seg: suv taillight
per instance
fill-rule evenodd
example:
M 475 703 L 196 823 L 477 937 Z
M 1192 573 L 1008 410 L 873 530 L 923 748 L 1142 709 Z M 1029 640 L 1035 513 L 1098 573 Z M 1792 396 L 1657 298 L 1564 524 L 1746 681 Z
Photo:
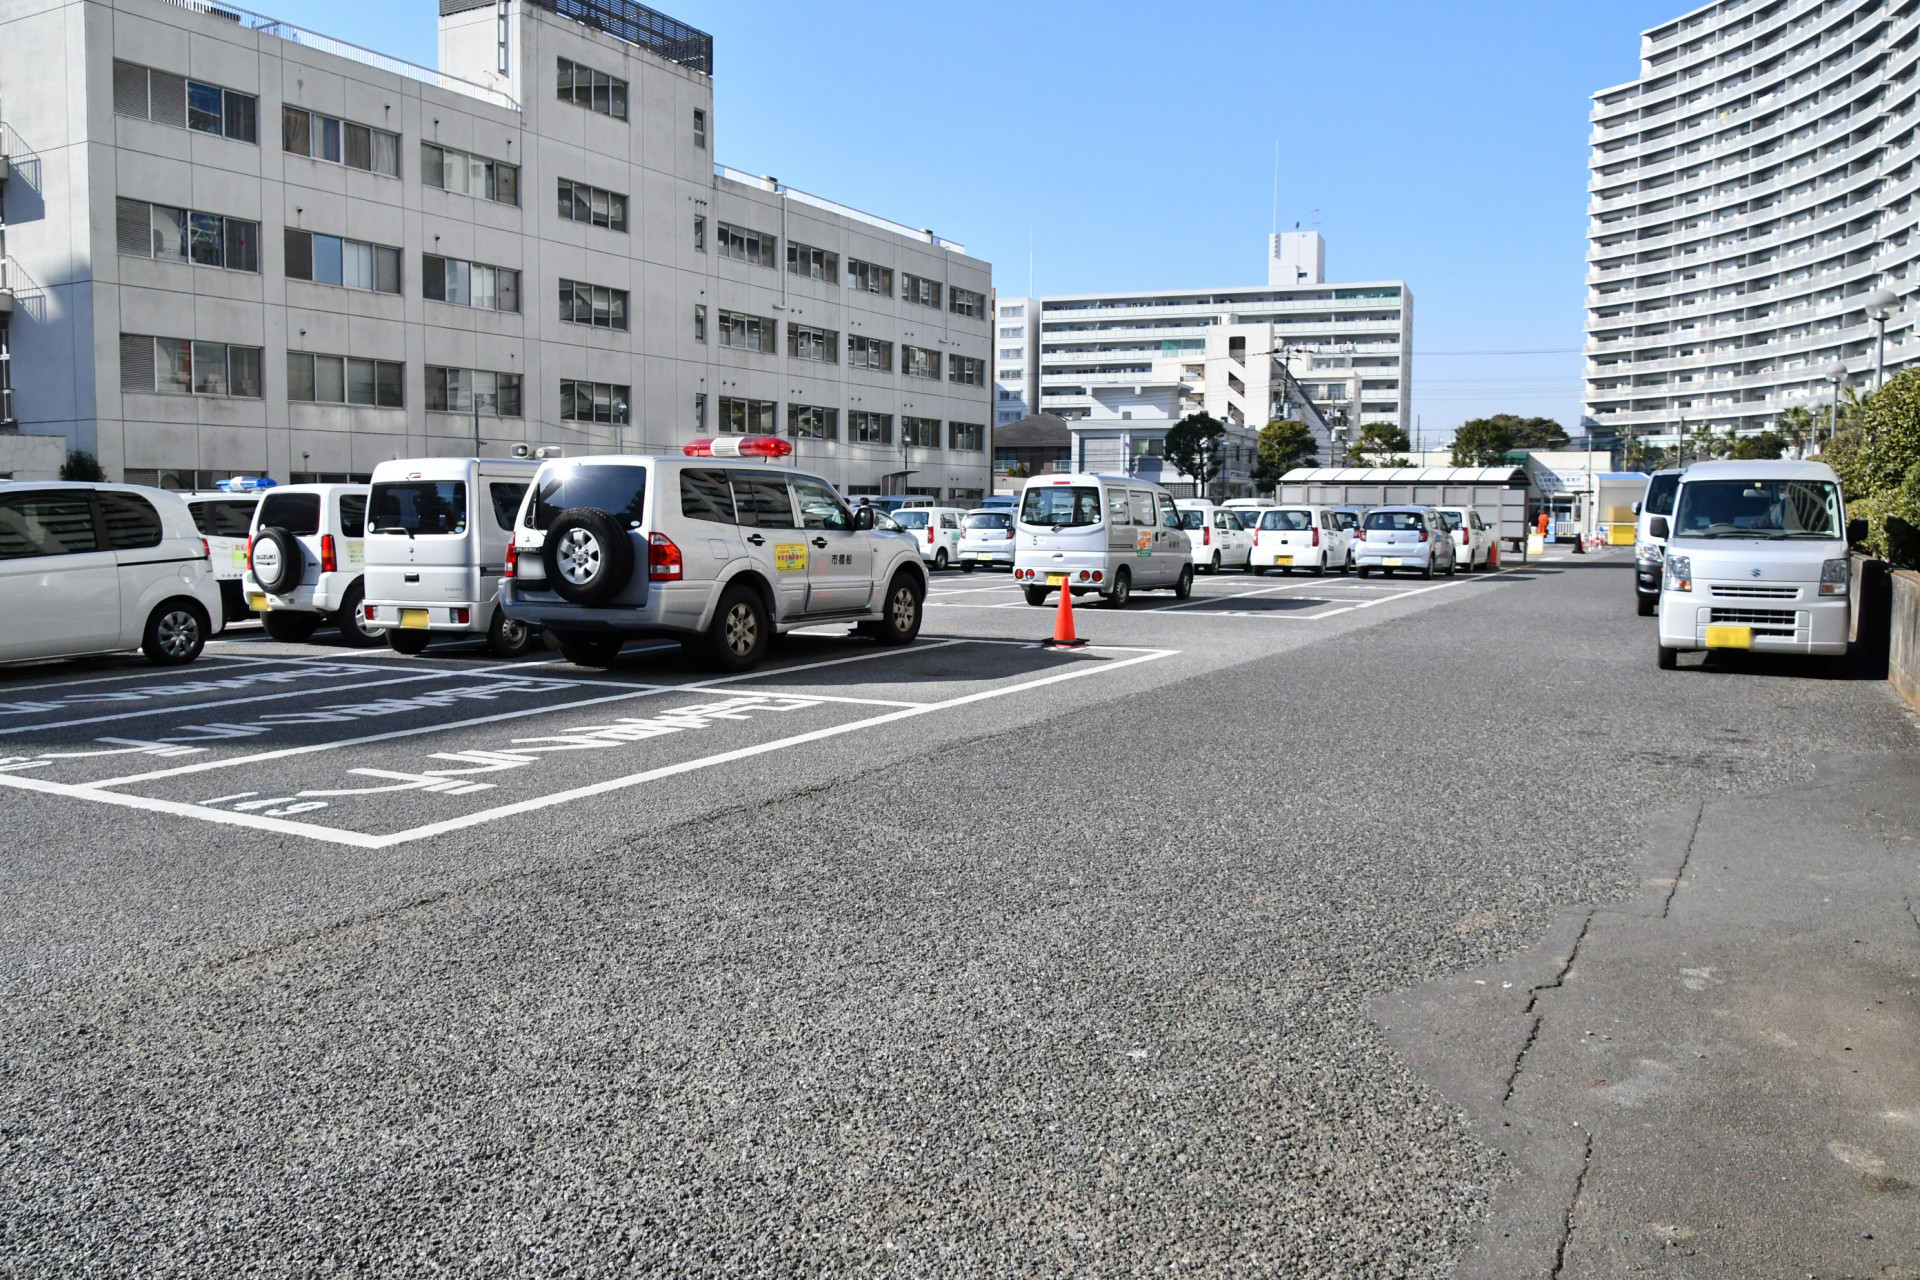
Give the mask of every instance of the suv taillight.
M 201 539 L 203 554 L 203 558 L 211 559 L 210 545 L 206 538 Z
M 680 580 L 683 576 L 683 560 L 681 551 L 673 541 L 663 533 L 655 532 L 650 536 L 649 559 L 649 580 Z
M 517 549 L 515 544 L 510 540 L 506 548 L 505 557 L 504 578 L 511 579 L 515 577 L 517 558 Z
M 337 557 L 334 537 L 330 534 L 322 534 L 320 542 L 320 550 L 321 572 L 337 572 Z

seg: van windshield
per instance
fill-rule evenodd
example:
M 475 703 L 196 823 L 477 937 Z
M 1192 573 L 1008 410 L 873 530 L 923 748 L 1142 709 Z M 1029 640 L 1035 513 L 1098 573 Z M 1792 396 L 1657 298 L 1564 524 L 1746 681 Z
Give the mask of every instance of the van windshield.
M 1024 524 L 1062 527 L 1098 525 L 1101 521 L 1100 492 L 1094 486 L 1029 486 L 1024 495 L 1020 517 Z
M 1651 476 L 1642 508 L 1646 514 L 1672 515 L 1680 477 L 1676 474 Z
M 426 481 L 405 481 L 372 485 L 368 515 L 369 526 L 374 534 L 445 535 L 463 535 L 467 526 L 467 496 L 465 482 L 452 480 Z
M 1313 528 L 1311 512 L 1295 510 L 1269 510 L 1263 514 L 1260 527 L 1264 531 L 1304 531 Z
M 897 525 L 904 529 L 924 530 L 927 526 L 929 521 L 929 512 L 924 509 L 903 509 L 892 514 Z
M 1728 538 L 1803 539 L 1837 539 L 1841 537 L 1839 492 L 1833 482 L 1812 480 L 1701 480 L 1681 484 L 1674 527 L 1675 536 L 1692 539 Z
M 624 528 L 637 528 L 642 519 L 647 470 L 643 465 L 572 465 L 553 468 L 537 478 L 535 498 L 530 511 L 531 527 L 545 531 L 564 510 L 580 507 L 595 508 L 608 513 Z

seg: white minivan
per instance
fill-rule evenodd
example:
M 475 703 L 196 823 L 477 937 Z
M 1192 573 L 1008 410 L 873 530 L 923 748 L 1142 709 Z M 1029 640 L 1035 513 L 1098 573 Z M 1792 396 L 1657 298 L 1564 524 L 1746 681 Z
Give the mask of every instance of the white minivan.
M 268 491 L 256 512 L 249 545 L 248 569 L 243 582 L 250 608 L 259 615 L 270 638 L 295 643 L 308 640 L 324 621 L 336 625 L 345 643 L 358 648 L 381 643 L 382 633 L 366 624 L 360 607 L 363 599 L 364 527 L 369 487 L 364 485 L 331 483 L 282 486 Z
M 220 591 L 209 562 L 207 546 L 184 502 L 174 493 L 128 485 L 48 482 L 0 482 L 0 618 L 0 661 L 80 656 L 141 648 L 152 662 L 163 666 L 190 662 L 199 655 L 221 610 Z
M 401 654 L 419 654 L 433 638 L 484 636 L 493 655 L 510 659 L 525 654 L 538 639 L 538 629 L 513 619 L 497 607 L 514 521 L 539 462 L 535 460 L 438 458 L 388 461 L 373 471 L 367 511 L 363 616 L 365 625 L 383 632 L 390 647 Z
M 1190 557 L 1196 568 L 1205 573 L 1217 573 L 1223 568 L 1247 569 L 1251 562 L 1252 535 L 1240 512 L 1204 499 L 1180 499 L 1175 502 L 1191 542 Z
M 1015 577 L 1030 605 L 1044 605 L 1052 589 L 1104 596 L 1109 607 L 1124 609 L 1135 589 L 1171 588 L 1182 599 L 1190 596 L 1194 573 L 1190 552 L 1191 543 L 1171 495 L 1159 485 L 1129 477 L 1075 474 L 1030 480 L 1023 492 L 1015 527 Z
M 1847 654 L 1850 628 L 1849 533 L 1838 479 L 1831 468 L 1819 462 L 1759 461 L 1695 462 L 1680 477 L 1672 516 L 1651 516 L 1649 532 L 1666 543 L 1659 603 L 1658 667 L 1672 670 L 1682 650 L 1731 650 L 1840 657 Z

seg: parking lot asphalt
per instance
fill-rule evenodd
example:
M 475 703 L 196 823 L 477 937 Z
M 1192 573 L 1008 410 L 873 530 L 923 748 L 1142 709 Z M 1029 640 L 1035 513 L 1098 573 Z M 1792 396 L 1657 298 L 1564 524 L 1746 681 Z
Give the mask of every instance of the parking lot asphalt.
M 1026 606 L 1005 578 L 941 574 L 919 644 L 888 651 L 827 628 L 788 638 L 765 670 L 718 680 L 670 648 L 635 646 L 611 673 L 436 647 L 421 659 L 231 633 L 192 668 L 159 673 L 129 660 L 34 667 L 0 675 L 0 788 L 10 820 L 0 937 L 0 1274 L 1131 1274 L 1446 1275 L 1508 1169 L 1407 1067 L 1364 1011 L 1370 997 L 1528 947 L 1566 904 L 1625 895 L 1642 818 L 1677 798 L 1803 782 L 1823 751 L 1912 752 L 1914 727 L 1883 686 L 1754 663 L 1655 672 L 1652 622 L 1632 616 L 1630 560 L 1602 554 L 1451 581 L 1203 577 L 1190 601 L 1141 594 L 1128 611 L 1078 610 L 1087 649 L 1040 650 L 1054 613 Z

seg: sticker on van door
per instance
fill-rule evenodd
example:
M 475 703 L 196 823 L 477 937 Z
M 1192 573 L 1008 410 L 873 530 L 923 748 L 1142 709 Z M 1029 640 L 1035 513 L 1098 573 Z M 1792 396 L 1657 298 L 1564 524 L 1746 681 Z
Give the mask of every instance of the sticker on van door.
M 358 568 L 364 565 L 364 543 L 362 539 L 346 539 L 348 564 Z
M 1137 536 L 1137 551 L 1142 554 L 1150 553 L 1153 539 L 1152 531 L 1142 529 Z
M 777 570 L 782 572 L 797 571 L 806 571 L 808 567 L 808 546 L 804 543 L 797 544 L 776 544 L 774 548 L 775 564 Z

